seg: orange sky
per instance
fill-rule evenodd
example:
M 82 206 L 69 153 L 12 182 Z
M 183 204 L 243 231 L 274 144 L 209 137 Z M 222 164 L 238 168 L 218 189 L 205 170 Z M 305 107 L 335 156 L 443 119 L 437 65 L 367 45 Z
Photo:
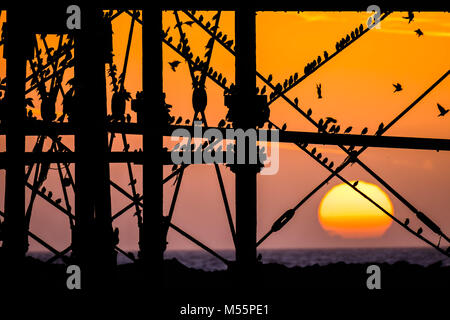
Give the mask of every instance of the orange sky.
M 355 133 L 367 126 L 372 135 L 380 122 L 387 123 L 391 120 L 449 69 L 450 53 L 450 14 L 427 12 L 416 14 L 414 21 L 408 24 L 403 11 L 392 14 L 381 23 L 381 28 L 372 30 L 288 93 L 289 98 L 298 97 L 302 110 L 312 108 L 315 121 L 322 117 L 334 116 L 342 127 L 353 126 Z M 367 20 L 368 14 L 353 12 L 291 12 L 287 13 L 257 12 L 257 69 L 264 76 L 273 75 L 274 83 L 280 82 L 296 72 L 302 75 L 304 66 L 326 50 L 331 54 L 336 41 Z M 450 219 L 446 212 L 450 205 L 448 190 L 450 154 L 445 152 L 375 149 L 370 149 L 361 156 L 362 160 L 416 206 L 437 222 L 445 233 L 450 233 Z M 214 248 L 231 248 L 232 244 L 220 195 L 220 190 L 212 166 L 192 166 L 186 171 L 174 216 L 174 223 Z M 327 176 L 327 172 L 301 151 L 290 145 L 282 144 L 280 156 L 280 169 L 277 175 L 258 177 L 258 238 L 267 231 L 278 216 L 293 206 Z M 383 236 L 373 239 L 345 239 L 328 234 L 319 224 L 318 209 L 322 197 L 340 180 L 334 179 L 298 210 L 296 217 L 281 231 L 267 240 L 262 247 L 273 248 L 363 246 L 416 246 L 422 244 L 394 224 Z M 450 138 L 450 117 L 437 118 L 436 102 L 450 108 L 450 79 L 446 79 L 395 126 L 386 135 Z M 164 89 L 167 103 L 173 105 L 172 115 L 191 119 L 193 114 L 191 103 L 192 87 L 186 62 L 182 62 L 175 73 L 170 68 L 168 61 L 183 60 L 164 44 Z M 59 248 L 63 248 L 70 239 L 67 220 L 40 200 L 32 222 L 32 230 Z M 142 89 L 141 74 L 141 26 L 136 23 L 125 88 L 133 94 Z M 280 98 L 271 108 L 271 121 L 280 125 L 287 122 L 288 130 L 313 131 L 313 127 Z M 223 91 L 209 79 L 206 84 L 208 95 L 207 119 L 209 124 L 215 125 L 225 116 L 227 109 L 223 103 Z M 114 22 L 114 62 L 121 71 L 131 18 L 123 13 Z M 126 249 L 137 248 L 136 220 L 131 211 L 117 220 L 121 236 L 120 246 Z M 231 82 L 234 77 L 234 57 L 220 46 L 215 45 L 211 66 Z M 203 57 L 208 37 L 195 23 L 192 27 L 183 25 L 194 54 Z M 234 40 L 233 12 L 222 12 L 219 30 Z M 350 180 L 375 181 L 356 165 L 343 171 L 343 176 Z M 346 156 L 336 147 L 318 146 L 318 150 L 337 164 Z M 234 209 L 234 179 L 229 170 L 221 166 L 232 210 Z M 169 237 L 169 249 L 195 248 L 187 241 L 171 231 Z M 112 178 L 126 186 L 128 182 L 124 165 L 112 165 Z M 170 36 L 178 43 L 178 32 L 173 27 L 175 23 L 173 12 L 165 12 L 164 17 L 164 30 L 171 25 Z M 402 218 L 413 216 L 402 204 L 390 195 L 397 216 Z M 113 209 L 117 210 L 129 203 L 113 191 Z M 165 211 L 169 209 L 173 187 L 169 182 L 165 187 Z M 317 99 L 315 88 L 317 83 L 322 83 L 323 99 Z M 400 82 L 404 88 L 402 92 L 393 94 L 394 82 Z M 132 141 L 132 148 L 140 148 L 140 140 L 136 136 Z M 4 60 L 0 58 L 0 77 L 4 77 Z M 413 31 L 420 27 L 425 36 L 418 38 Z M 216 12 L 202 12 L 208 22 Z M 187 16 L 180 12 L 180 20 L 188 21 Z M 135 174 L 140 177 L 140 167 L 135 167 Z M 3 172 L 0 172 L 0 180 L 3 186 Z M 49 181 L 56 181 L 56 174 Z M 420 226 L 412 220 L 412 226 Z

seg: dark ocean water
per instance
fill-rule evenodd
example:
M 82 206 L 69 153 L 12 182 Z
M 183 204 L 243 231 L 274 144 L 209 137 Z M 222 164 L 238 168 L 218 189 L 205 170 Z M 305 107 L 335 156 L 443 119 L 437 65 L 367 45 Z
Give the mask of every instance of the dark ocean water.
M 269 249 L 258 251 L 262 256 L 263 263 L 274 263 L 283 264 L 289 267 L 297 266 L 324 265 L 341 262 L 350 263 L 387 263 L 391 264 L 401 261 L 405 261 L 411 264 L 415 264 L 426 266 L 441 261 L 443 266 L 450 266 L 450 259 L 433 249 L 429 248 L 346 248 L 344 249 L 279 249 L 275 250 Z M 188 267 L 210 271 L 217 270 L 224 270 L 226 267 L 222 262 L 207 252 L 195 250 L 172 250 L 166 252 L 165 257 L 167 259 L 175 258 Z M 52 256 L 47 253 L 37 252 L 30 252 L 29 255 L 40 259 L 45 260 Z M 234 253 L 230 250 L 219 250 L 218 253 L 222 256 L 230 260 L 234 260 Z M 118 258 L 118 264 L 128 263 L 131 261 L 119 253 Z

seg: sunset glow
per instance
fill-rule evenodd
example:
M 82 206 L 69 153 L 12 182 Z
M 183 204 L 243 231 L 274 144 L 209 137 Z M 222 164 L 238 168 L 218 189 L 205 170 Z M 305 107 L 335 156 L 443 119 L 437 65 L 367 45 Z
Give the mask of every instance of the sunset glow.
M 322 227 L 332 235 L 336 234 L 345 238 L 355 238 L 378 237 L 384 234 L 387 229 L 391 226 L 392 220 L 379 209 L 360 195 L 353 191 L 351 187 L 346 184 L 339 184 L 331 189 L 325 196 L 321 202 L 319 208 L 319 220 Z M 387 194 L 376 185 L 367 182 L 359 181 L 357 188 L 368 195 L 390 213 L 393 214 L 393 206 Z

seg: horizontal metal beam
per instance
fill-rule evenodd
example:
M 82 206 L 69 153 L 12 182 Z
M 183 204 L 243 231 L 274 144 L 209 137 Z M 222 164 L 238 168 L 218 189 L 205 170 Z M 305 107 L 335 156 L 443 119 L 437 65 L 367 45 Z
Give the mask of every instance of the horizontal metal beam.
M 366 11 L 368 3 L 359 1 L 333 2 L 298 2 L 287 0 L 256 2 L 251 2 L 247 4 L 237 0 L 222 1 L 198 0 L 185 1 L 179 0 L 174 0 L 159 2 L 152 2 L 145 0 L 130 0 L 126 1 L 118 0 L 85 0 L 71 1 L 64 0 L 48 5 L 42 5 L 42 1 L 37 2 L 47 10 L 51 9 L 60 11 L 60 9 L 72 4 L 87 5 L 89 7 L 94 7 L 106 9 L 159 9 L 165 10 L 182 9 L 211 10 L 234 10 L 240 7 L 251 7 L 256 10 L 268 10 L 275 11 L 296 10 L 319 11 Z M 406 11 L 410 10 L 421 11 L 430 11 L 449 10 L 443 2 L 435 1 L 429 1 L 413 2 L 404 0 L 400 0 L 395 2 L 384 2 L 378 1 L 376 4 L 383 10 L 387 10 Z M 21 3 L 23 7 L 34 5 L 36 6 L 36 1 L 30 0 L 26 0 Z M 0 4 L 0 9 L 6 9 L 14 4 L 6 1 Z
M 287 131 L 279 131 L 279 142 L 288 143 L 300 143 L 331 145 L 358 146 L 425 150 L 450 151 L 450 139 L 444 139 L 407 137 L 369 135 L 339 134 Z M 37 120 L 36 123 L 24 129 L 25 135 L 30 136 L 47 135 L 51 136 L 64 135 L 71 135 L 76 132 L 76 128 L 72 125 L 68 123 L 57 123 L 45 124 Z M 29 161 L 36 161 L 62 159 L 54 162 L 72 162 L 76 160 L 75 156 L 70 153 L 51 153 L 41 154 L 31 153 L 24 158 Z M 107 127 L 108 132 L 141 135 L 144 129 L 143 125 L 135 123 L 110 123 Z M 219 130 L 224 138 L 228 135 L 233 136 L 233 129 L 210 127 L 206 128 L 202 127 L 184 126 L 169 126 L 165 132 L 165 136 L 172 136 L 175 129 L 184 129 L 193 138 L 196 130 L 201 129 L 202 133 L 207 129 Z M 143 161 L 143 155 L 138 152 L 111 152 L 108 156 L 108 162 L 138 162 Z M 258 141 L 267 141 L 267 137 L 271 137 L 270 131 L 261 129 L 256 131 Z M 0 134 L 5 134 L 4 128 L 0 128 Z M 170 160 L 170 153 L 164 157 Z
M 47 163 L 76 163 L 80 158 L 78 152 L 25 152 L 24 155 L 25 164 L 40 163 L 44 162 Z M 105 154 L 105 161 L 109 163 L 133 163 L 138 165 L 142 165 L 144 161 L 144 152 L 110 152 Z M 222 151 L 216 153 L 215 163 L 221 164 L 226 162 L 227 156 L 227 152 Z M 168 151 L 162 153 L 163 155 L 163 165 L 172 165 L 173 163 L 171 157 L 172 153 Z M 0 169 L 4 169 L 7 157 L 6 152 L 0 152 Z M 195 159 L 195 155 L 196 151 L 191 152 L 186 151 L 185 153 L 190 153 L 190 159 Z M 207 163 L 202 159 L 202 164 L 211 164 Z M 234 153 L 231 153 L 230 158 L 234 157 Z M 154 152 L 150 152 L 150 156 L 155 154 Z M 189 161 L 193 164 L 194 160 Z M 220 159 L 219 154 L 222 154 Z M 185 155 L 186 158 L 189 157 Z

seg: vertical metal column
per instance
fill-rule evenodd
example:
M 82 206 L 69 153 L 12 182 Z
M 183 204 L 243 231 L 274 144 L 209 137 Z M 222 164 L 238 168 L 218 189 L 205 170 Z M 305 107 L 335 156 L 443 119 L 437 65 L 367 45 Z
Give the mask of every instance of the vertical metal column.
M 243 112 L 239 112 L 242 118 L 240 120 L 242 129 L 246 130 L 251 128 L 255 128 L 256 72 L 256 44 L 255 21 L 255 11 L 248 8 L 237 8 L 235 19 L 236 55 L 235 65 L 236 71 L 237 107 Z M 238 266 L 246 268 L 252 266 L 256 261 L 256 236 L 257 214 L 257 171 L 254 165 L 244 164 L 246 165 L 236 165 L 235 179 L 236 187 L 236 234 L 237 240 L 236 255 L 236 259 Z M 246 144 L 245 148 L 248 162 L 249 148 L 254 147 L 249 145 L 250 140 L 246 140 Z
M 164 122 L 163 110 L 162 43 L 161 39 L 162 23 L 162 10 L 155 8 L 144 10 L 143 39 L 143 84 L 145 99 L 144 119 L 145 123 L 143 139 L 143 148 L 146 155 L 143 170 L 143 187 L 145 194 L 143 217 L 143 229 L 140 238 L 140 248 L 143 259 L 153 270 L 148 270 L 160 279 L 159 275 L 162 270 L 163 255 L 165 248 L 163 226 L 163 187 L 162 183 L 163 175 L 162 155 L 163 139 L 163 128 L 168 124 Z
M 27 230 L 25 230 L 25 211 L 24 206 L 25 200 L 24 169 L 24 153 L 25 149 L 24 124 L 24 109 L 26 66 L 26 58 L 30 51 L 30 39 L 27 29 L 25 11 L 14 9 L 7 10 L 7 42 L 5 46 L 7 58 L 6 66 L 7 76 L 7 88 L 6 95 L 7 107 L 5 111 L 6 129 L 6 148 L 7 156 L 6 169 L 5 212 L 6 215 L 4 224 L 5 230 L 5 235 L 3 246 L 9 258 L 12 262 L 17 261 L 24 257 L 27 250 Z
M 103 46 L 105 42 L 102 25 L 102 11 L 92 7 L 85 6 L 81 8 L 82 13 L 81 17 L 82 21 L 81 28 L 76 37 L 76 58 L 75 77 L 78 90 L 79 98 L 74 120 L 78 131 L 75 138 L 75 146 L 78 157 L 75 170 L 76 182 L 75 204 L 76 214 L 76 227 L 74 238 L 75 249 L 82 265 L 93 271 L 98 270 L 102 274 L 115 263 L 113 259 L 114 255 L 112 226 L 109 165 L 107 157 L 108 145 L 106 126 L 106 88 L 104 52 Z M 97 271 L 92 273 L 97 276 Z

